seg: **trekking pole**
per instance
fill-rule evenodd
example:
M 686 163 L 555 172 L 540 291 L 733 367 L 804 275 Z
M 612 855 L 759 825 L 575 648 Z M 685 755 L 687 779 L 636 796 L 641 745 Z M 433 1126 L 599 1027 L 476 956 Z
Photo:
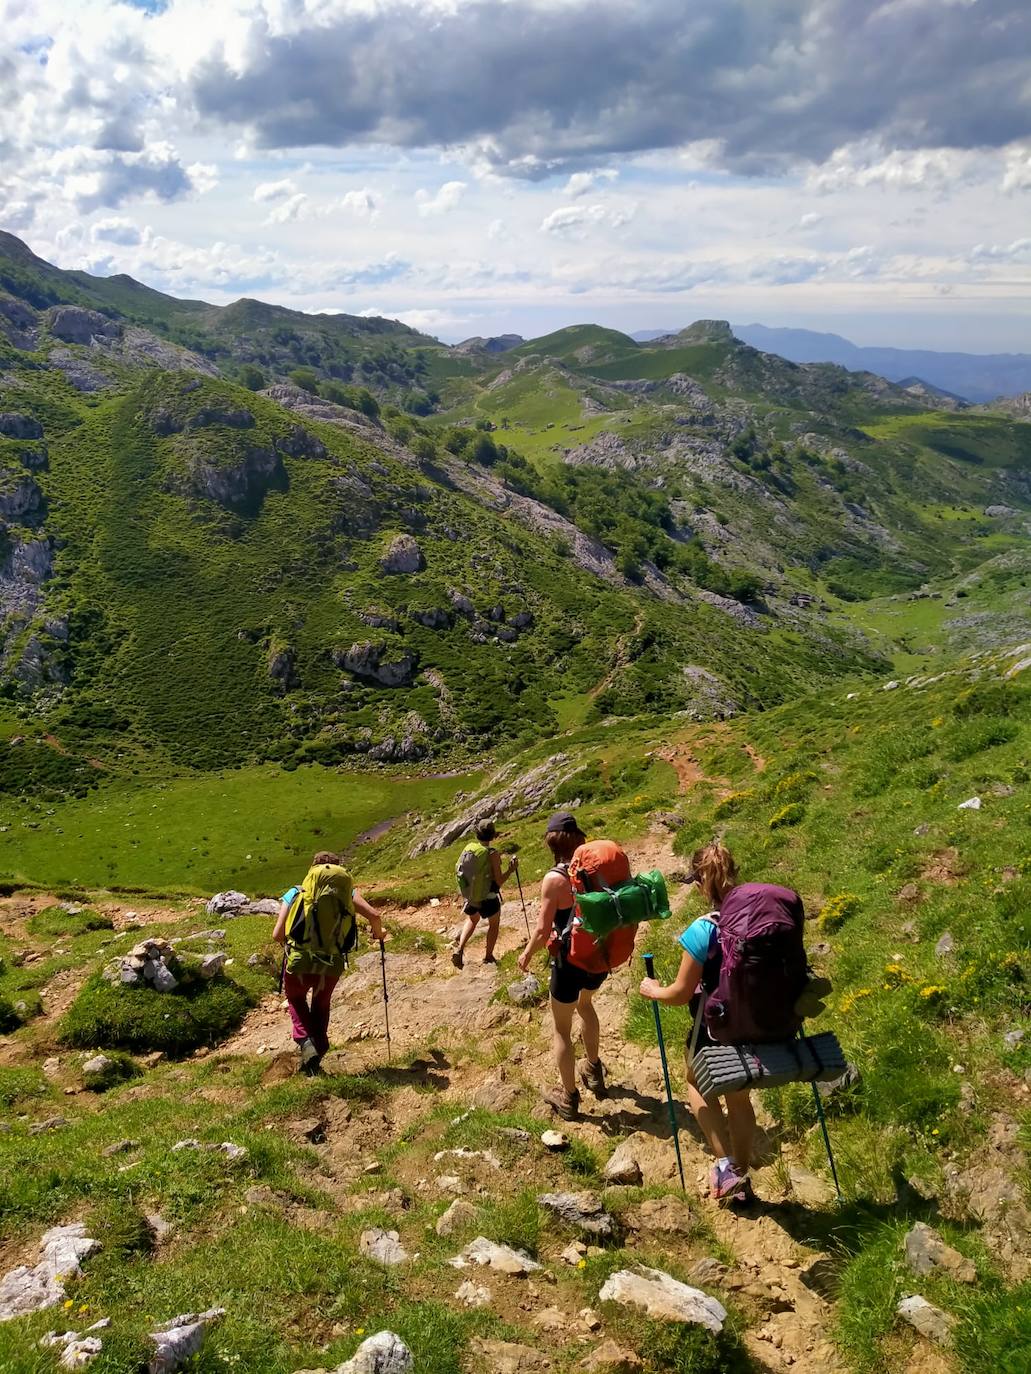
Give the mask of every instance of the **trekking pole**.
M 524 921 L 528 942 L 530 938 L 530 931 L 528 921 L 526 905 L 521 884 L 518 862 L 518 857 L 514 856 L 513 861 Z
M 821 1127 L 839 1205 L 843 1204 L 844 1200 L 839 1182 L 824 1111 L 816 1083 L 811 1082 L 818 1119 Z
M 391 1047 L 389 1019 L 387 981 L 386 976 L 385 947 L 382 937 L 379 941 L 381 960 L 381 972 L 384 1007 L 388 1064 L 391 1060 Z
M 672 1134 L 674 1143 L 677 1163 L 682 1190 L 686 1192 L 686 1185 L 673 1097 L 658 1002 L 652 1001 L 656 1032 L 662 1067 Z M 642 956 L 648 978 L 655 978 L 654 956 L 649 953 Z

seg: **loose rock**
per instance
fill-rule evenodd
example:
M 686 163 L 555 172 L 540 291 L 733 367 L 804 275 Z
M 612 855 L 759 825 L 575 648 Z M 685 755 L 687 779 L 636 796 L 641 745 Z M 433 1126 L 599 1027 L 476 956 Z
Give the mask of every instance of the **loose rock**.
M 937 942 L 935 946 L 935 955 L 940 958 L 951 954 L 954 950 L 954 939 L 950 932 L 946 931 L 942 935 Z
M 410 1257 L 402 1245 L 397 1231 L 385 1231 L 380 1228 L 373 1228 L 362 1232 L 359 1243 L 360 1253 L 384 1265 L 395 1265 L 406 1262 Z
M 85 1223 L 75 1223 L 67 1226 L 52 1228 L 43 1235 L 40 1242 L 40 1261 L 31 1269 L 22 1265 L 8 1272 L 0 1281 L 0 1322 L 57 1305 L 65 1298 L 64 1280 L 78 1277 L 81 1273 L 81 1261 L 100 1248 L 100 1242 L 86 1234 Z
M 456 1198 L 436 1222 L 435 1229 L 437 1236 L 448 1237 L 457 1229 L 471 1225 L 475 1222 L 478 1216 L 478 1211 L 471 1203 L 460 1198 Z
M 455 1294 L 455 1298 L 470 1308 L 477 1308 L 489 1305 L 492 1300 L 491 1291 L 487 1287 L 475 1284 L 471 1280 L 467 1280 L 460 1285 Z
M 539 979 L 532 973 L 527 973 L 525 977 L 510 984 L 507 989 L 509 996 L 516 1005 L 531 1005 L 539 999 L 541 992 L 541 985 Z
M 942 1346 L 950 1346 L 952 1338 L 952 1329 L 955 1319 L 930 1303 L 920 1295 L 905 1297 L 899 1304 L 897 1310 L 898 1314 L 924 1336 Z
M 577 1367 L 593 1374 L 635 1374 L 644 1368 L 642 1360 L 633 1352 L 621 1346 L 613 1339 L 608 1339 L 582 1359 Z
M 541 1134 L 540 1139 L 542 1144 L 549 1150 L 553 1152 L 560 1152 L 569 1148 L 569 1140 L 562 1132 L 553 1130 L 547 1130 Z
M 976 1281 L 976 1269 L 974 1263 L 945 1242 L 937 1232 L 923 1222 L 917 1222 L 905 1238 L 905 1250 L 907 1262 L 912 1270 L 919 1275 L 925 1275 L 937 1269 L 944 1269 L 960 1282 L 971 1283 Z
M 206 904 L 206 910 L 209 915 L 227 915 L 234 916 L 239 914 L 239 909 L 245 906 L 249 900 L 245 893 L 232 890 L 215 894 Z
M 334 1374 L 411 1374 L 414 1368 L 414 1358 L 411 1351 L 397 1335 L 388 1331 L 381 1331 L 365 1340 L 351 1359 L 338 1366 Z
M 571 1192 L 540 1194 L 537 1199 L 539 1205 L 555 1214 L 562 1221 L 591 1236 L 608 1239 L 615 1235 L 615 1222 L 613 1217 L 606 1211 L 597 1195 L 589 1192 L 572 1193 Z
M 148 1365 L 148 1374 L 171 1374 L 187 1363 L 202 1348 L 209 1327 L 225 1315 L 225 1308 L 213 1308 L 199 1314 L 181 1314 L 149 1335 L 156 1349 Z
M 672 1236 L 691 1234 L 695 1227 L 695 1220 L 689 1205 L 685 1199 L 672 1195 L 647 1199 L 627 1214 L 626 1225 L 631 1230 Z
M 472 1367 L 477 1370 L 488 1371 L 492 1374 L 529 1374 L 533 1371 L 546 1371 L 553 1367 L 550 1358 L 532 1348 L 514 1343 L 474 1338 L 469 1347 L 475 1361 Z
M 524 1253 L 506 1245 L 496 1243 L 482 1236 L 469 1243 L 459 1255 L 448 1261 L 453 1268 L 464 1268 L 471 1264 L 487 1267 L 501 1273 L 518 1276 L 522 1276 L 541 1269 L 541 1265 Z
M 726 1309 L 715 1299 L 698 1290 L 676 1280 L 662 1271 L 642 1267 L 638 1273 L 627 1270 L 616 1271 L 604 1284 L 599 1294 L 600 1301 L 610 1301 L 644 1310 L 650 1316 L 665 1319 L 699 1324 L 714 1332 L 720 1332 L 727 1317 Z
M 631 1186 L 640 1186 L 643 1181 L 642 1169 L 633 1143 L 625 1140 L 617 1147 L 602 1170 L 603 1177 L 608 1183 Z

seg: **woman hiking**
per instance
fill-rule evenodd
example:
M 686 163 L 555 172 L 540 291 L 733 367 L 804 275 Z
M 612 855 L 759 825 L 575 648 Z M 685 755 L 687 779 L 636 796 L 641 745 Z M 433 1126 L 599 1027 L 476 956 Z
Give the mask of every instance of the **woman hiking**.
M 302 1072 L 312 1076 L 320 1072 L 322 1059 L 329 1049 L 329 1025 L 332 994 L 347 963 L 347 955 L 357 942 L 356 916 L 360 914 L 368 921 L 373 939 L 381 943 L 386 937 L 378 912 L 357 892 L 338 854 L 322 851 L 313 856 L 311 867 L 301 885 L 292 886 L 283 895 L 272 938 L 284 945 L 283 990 L 289 1006 L 293 1039 L 298 1050 Z
M 579 1081 L 599 1099 L 607 1094 L 604 1071 L 600 1058 L 600 1026 L 592 998 L 609 975 L 584 971 L 563 957 L 562 944 L 575 910 L 575 891 L 570 878 L 569 865 L 578 849 L 588 843 L 574 816 L 560 811 L 549 819 L 544 839 L 555 865 L 543 875 L 538 923 L 517 963 L 523 972 L 528 972 L 534 955 L 546 945 L 555 950 L 550 965 L 550 1003 L 553 1022 L 553 1049 L 561 1084 L 543 1095 L 545 1101 L 563 1120 L 572 1121 L 579 1113 L 580 1100 L 572 1035 L 574 1012 L 579 1015 L 586 1058 L 579 1067 Z
M 493 821 L 485 818 L 475 824 L 475 843 L 465 849 L 459 861 L 459 880 L 466 899 L 464 907 L 465 920 L 452 959 L 453 964 L 458 970 L 464 967 L 464 952 L 481 918 L 488 920 L 483 964 L 488 965 L 497 963 L 494 952 L 500 929 L 501 887 L 516 868 L 515 859 L 502 873 L 500 854 L 490 844 L 499 836 Z
M 686 1050 L 688 1104 L 716 1159 L 710 1170 L 710 1190 L 717 1203 L 748 1202 L 753 1198 L 749 1172 L 753 1162 L 756 1122 L 748 1090 L 731 1092 L 709 1101 L 696 1088 L 692 1068 L 693 1056 L 708 1045 L 790 1040 L 801 1024 L 793 1007 L 806 982 L 802 927 L 805 915 L 797 892 L 767 883 L 740 884 L 735 859 L 721 840 L 715 840 L 692 855 L 692 878 L 714 910 L 692 922 L 679 938 L 682 954 L 680 968 L 669 986 L 647 977 L 639 984 L 642 996 L 674 1007 L 691 1003 L 694 1026 Z M 750 945 L 747 972 L 728 983 L 720 977 L 727 945 L 721 945 L 720 924 L 733 945 Z

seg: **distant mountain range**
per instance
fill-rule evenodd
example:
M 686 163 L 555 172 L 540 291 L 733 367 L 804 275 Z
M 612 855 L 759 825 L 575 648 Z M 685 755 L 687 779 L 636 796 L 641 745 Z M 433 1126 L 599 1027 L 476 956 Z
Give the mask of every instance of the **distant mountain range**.
M 794 328 L 772 328 L 756 323 L 731 326 L 736 337 L 759 349 L 798 363 L 833 362 L 851 370 L 873 372 L 893 382 L 911 383 L 915 378 L 972 403 L 988 402 L 1002 396 L 1014 396 L 1031 390 L 1031 353 L 981 354 L 855 345 L 840 335 Z M 653 340 L 671 332 L 663 330 L 638 331 L 631 337 L 640 342 Z

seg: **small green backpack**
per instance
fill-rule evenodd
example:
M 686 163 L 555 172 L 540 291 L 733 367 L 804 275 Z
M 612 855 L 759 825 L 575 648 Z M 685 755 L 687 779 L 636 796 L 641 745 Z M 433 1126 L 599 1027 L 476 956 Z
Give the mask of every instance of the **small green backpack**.
M 339 973 L 347 966 L 347 954 L 356 947 L 358 934 L 353 897 L 353 883 L 349 872 L 340 865 L 318 864 L 310 869 L 289 909 L 286 926 L 286 970 L 291 973 Z
M 478 906 L 490 895 L 492 879 L 490 855 L 491 850 L 477 839 L 467 845 L 460 856 L 456 865 L 456 876 L 460 893 L 464 901 L 469 905 Z

